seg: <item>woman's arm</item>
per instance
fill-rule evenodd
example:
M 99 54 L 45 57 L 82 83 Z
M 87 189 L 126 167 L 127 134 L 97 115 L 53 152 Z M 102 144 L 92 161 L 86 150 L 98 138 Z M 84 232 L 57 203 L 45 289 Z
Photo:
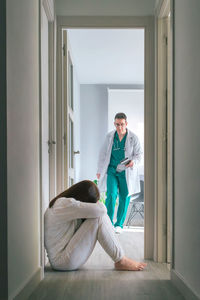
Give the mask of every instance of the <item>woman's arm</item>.
M 76 200 L 72 198 L 61 198 L 56 201 L 56 202 L 52 209 L 54 214 L 56 214 L 66 218 L 66 220 L 83 219 L 92 218 L 96 218 L 101 216 L 107 212 L 106 208 L 104 204 L 99 202 L 95 203 L 86 203 Z

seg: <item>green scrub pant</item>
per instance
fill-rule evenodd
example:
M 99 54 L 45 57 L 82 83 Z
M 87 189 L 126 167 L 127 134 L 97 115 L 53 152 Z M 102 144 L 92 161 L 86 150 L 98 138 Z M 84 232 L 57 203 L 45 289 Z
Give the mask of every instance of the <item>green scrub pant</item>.
M 107 177 L 107 195 L 106 204 L 108 216 L 109 216 L 112 223 L 113 225 L 113 220 L 115 208 L 115 205 L 118 193 L 119 191 L 119 204 L 117 212 L 117 220 L 114 226 L 119 226 L 123 229 L 123 224 L 125 220 L 129 203 L 130 202 L 130 198 L 128 195 L 128 189 L 126 181 L 125 174 L 117 173 L 115 174 L 108 174 Z

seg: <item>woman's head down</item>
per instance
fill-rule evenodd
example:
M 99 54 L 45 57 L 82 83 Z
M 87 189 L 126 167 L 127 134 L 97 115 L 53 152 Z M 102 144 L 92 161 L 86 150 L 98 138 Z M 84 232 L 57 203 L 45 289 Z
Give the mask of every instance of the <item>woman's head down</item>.
M 69 198 L 73 198 L 82 202 L 91 203 L 95 203 L 100 199 L 100 195 L 99 190 L 95 183 L 91 181 L 87 180 L 83 180 L 73 185 L 69 188 L 68 189 L 61 193 L 52 200 L 51 201 L 49 205 L 50 209 L 52 207 L 57 199 L 62 197 Z

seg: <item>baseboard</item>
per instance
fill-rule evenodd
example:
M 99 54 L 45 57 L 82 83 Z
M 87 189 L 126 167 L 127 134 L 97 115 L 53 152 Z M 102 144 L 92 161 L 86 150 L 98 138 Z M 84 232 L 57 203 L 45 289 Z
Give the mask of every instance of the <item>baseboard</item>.
M 171 281 L 181 293 L 182 293 L 186 300 L 200 300 L 200 297 L 194 293 L 189 285 L 185 282 L 183 277 L 173 269 L 171 269 Z
M 39 267 L 34 274 L 27 279 L 23 284 L 15 293 L 16 294 L 11 296 L 10 295 L 9 300 L 13 299 L 16 300 L 27 300 L 36 287 L 42 279 L 42 273 L 43 275 L 42 269 L 43 268 Z

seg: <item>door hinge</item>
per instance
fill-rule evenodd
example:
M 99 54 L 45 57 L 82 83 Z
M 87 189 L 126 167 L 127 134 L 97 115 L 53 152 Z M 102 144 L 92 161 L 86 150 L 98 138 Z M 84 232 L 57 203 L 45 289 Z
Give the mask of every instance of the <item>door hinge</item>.
M 67 55 L 66 54 L 66 47 L 64 43 L 62 48 L 63 52 L 63 56 Z
M 166 45 L 168 45 L 168 37 L 164 35 L 163 38 L 163 43 Z
M 66 145 L 66 133 L 64 133 L 63 138 L 64 145 Z

